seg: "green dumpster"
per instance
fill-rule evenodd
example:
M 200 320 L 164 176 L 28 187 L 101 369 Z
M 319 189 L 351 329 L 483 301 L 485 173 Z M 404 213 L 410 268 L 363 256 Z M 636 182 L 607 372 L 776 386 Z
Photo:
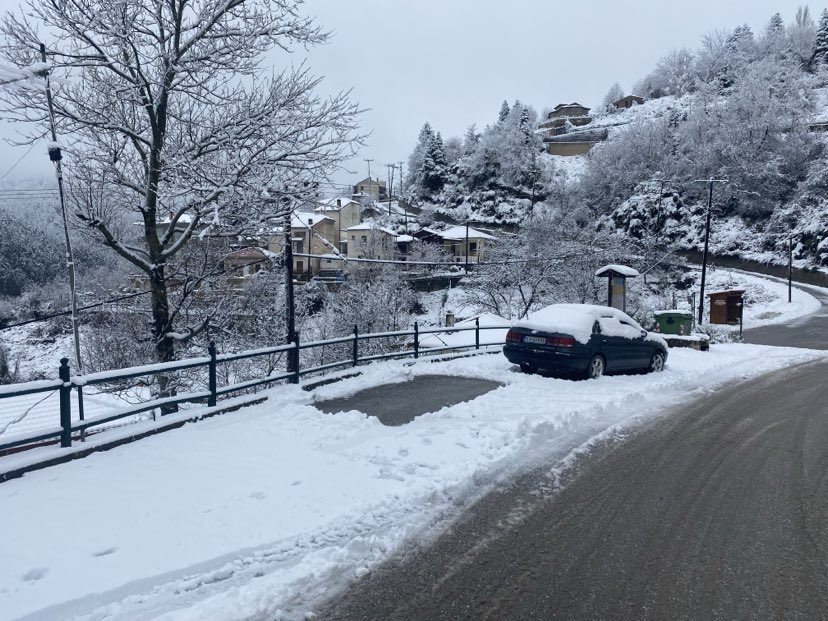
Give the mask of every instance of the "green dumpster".
M 693 316 L 691 312 L 674 309 L 669 310 L 655 311 L 656 331 L 664 334 L 683 335 L 689 335 L 692 330 Z

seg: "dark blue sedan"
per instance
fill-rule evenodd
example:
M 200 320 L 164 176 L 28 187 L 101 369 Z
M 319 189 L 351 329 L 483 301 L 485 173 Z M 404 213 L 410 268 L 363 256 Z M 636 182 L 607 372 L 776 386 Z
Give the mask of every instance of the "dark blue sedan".
M 533 313 L 528 320 L 516 323 L 508 332 L 503 352 L 509 361 L 519 365 L 523 372 L 530 373 L 542 370 L 555 374 L 572 375 L 596 379 L 605 373 L 632 371 L 658 372 L 663 370 L 668 354 L 666 341 L 658 335 L 645 330 L 629 316 L 617 309 L 604 306 L 573 304 L 556 304 Z

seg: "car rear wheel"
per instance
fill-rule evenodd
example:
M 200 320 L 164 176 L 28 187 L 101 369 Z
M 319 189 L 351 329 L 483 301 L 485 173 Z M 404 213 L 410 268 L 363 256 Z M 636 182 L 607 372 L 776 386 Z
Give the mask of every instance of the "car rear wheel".
M 586 379 L 596 379 L 602 376 L 605 370 L 605 362 L 603 357 L 599 355 L 595 355 L 591 359 L 587 368 L 586 375 Z
M 649 367 L 649 372 L 660 372 L 664 370 L 665 359 L 663 353 L 657 351 L 652 357 Z
M 520 364 L 520 368 L 523 373 L 530 374 L 534 373 L 536 370 L 533 365 L 527 362 L 523 362 L 521 363 Z

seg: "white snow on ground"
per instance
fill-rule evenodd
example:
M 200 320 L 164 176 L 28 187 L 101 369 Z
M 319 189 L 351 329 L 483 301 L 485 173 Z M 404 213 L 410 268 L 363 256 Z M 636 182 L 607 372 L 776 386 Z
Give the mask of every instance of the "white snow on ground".
M 441 362 L 385 362 L 362 368 L 362 375 L 307 392 L 291 385 L 269 390 L 267 402 L 0 484 L 0 619 L 195 620 L 302 619 L 321 597 L 364 575 L 408 540 L 427 536 L 436 523 L 449 518 L 500 479 L 542 460 L 553 474 L 576 451 L 586 451 L 595 439 L 617 434 L 719 386 L 793 364 L 826 357 L 824 352 L 735 344 L 713 345 L 707 354 L 688 349 L 671 350 L 666 371 L 660 374 L 605 377 L 588 383 L 522 375 L 499 354 Z M 402 427 L 384 427 L 377 420 L 354 411 L 327 415 L 313 407 L 314 400 L 345 396 L 377 385 L 393 385 L 421 374 L 479 377 L 498 381 L 505 385 L 472 401 L 427 414 Z M 747 308 L 745 327 L 789 320 L 819 309 L 816 299 L 795 289 L 794 303 L 788 305 L 785 285 L 738 274 L 736 286 L 747 284 L 756 302 Z M 714 274 L 710 284 L 730 286 L 731 282 Z
M 707 293 L 717 290 L 732 288 L 742 288 L 746 290 L 746 303 L 744 311 L 744 329 L 787 323 L 794 319 L 814 313 L 822 307 L 818 299 L 795 285 L 792 289 L 792 303 L 787 303 L 787 284 L 771 277 L 761 277 L 742 272 L 736 272 L 725 270 L 715 270 L 707 289 Z M 817 291 L 828 293 L 828 290 L 812 287 Z M 709 317 L 709 298 L 705 302 Z
M 0 532 L 4 532 L 0 569 L 0 618 L 9 619 L 30 614 L 32 619 L 162 619 L 166 620 L 301 619 L 319 597 L 364 574 L 409 538 L 421 535 L 438 519 L 452 513 L 499 478 L 542 458 L 554 463 L 598 435 L 616 432 L 663 412 L 666 407 L 742 378 L 826 355 L 820 352 L 736 344 L 711 346 L 711 351 L 672 350 L 665 373 L 607 377 L 594 381 L 577 382 L 520 374 L 500 354 L 435 363 L 380 363 L 365 368 L 362 376 L 306 392 L 292 385 L 273 389 L 268 402 L 0 484 Z M 417 374 L 436 374 L 494 379 L 506 385 L 474 400 L 427 414 L 402 427 L 386 427 L 357 411 L 326 415 L 313 407 L 313 400 L 351 394 L 363 388 L 406 381 Z

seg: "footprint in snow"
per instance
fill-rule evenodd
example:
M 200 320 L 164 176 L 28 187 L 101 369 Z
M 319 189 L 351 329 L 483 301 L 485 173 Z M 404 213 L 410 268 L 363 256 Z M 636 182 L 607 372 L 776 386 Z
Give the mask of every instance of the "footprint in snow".
M 92 553 L 92 557 L 101 557 L 105 556 L 110 555 L 116 552 L 118 548 L 116 547 L 111 547 Z
M 250 494 L 250 498 L 258 500 L 262 500 L 266 498 L 266 494 L 262 492 L 258 491 L 260 492 L 254 492 Z

